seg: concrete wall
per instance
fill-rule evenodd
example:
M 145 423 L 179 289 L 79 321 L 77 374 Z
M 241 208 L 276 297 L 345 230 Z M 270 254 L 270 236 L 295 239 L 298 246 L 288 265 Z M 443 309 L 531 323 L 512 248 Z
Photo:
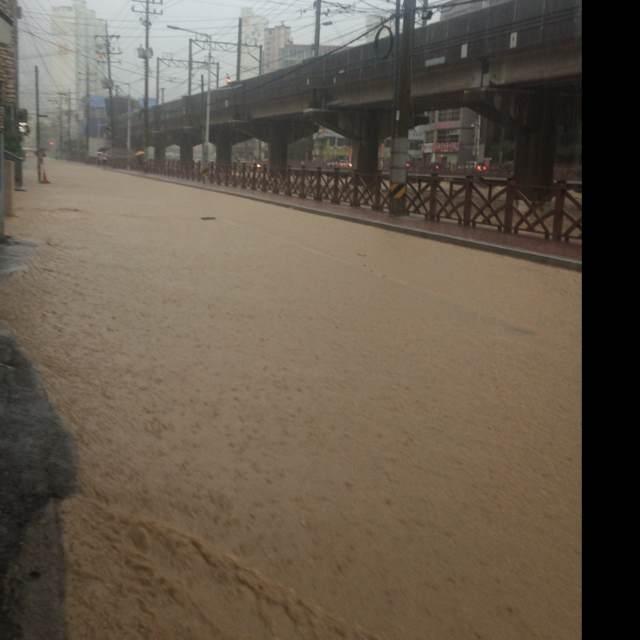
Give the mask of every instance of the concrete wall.
M 0 18 L 4 20 L 8 19 L 14 21 L 11 42 L 7 45 L 0 44 L 0 80 L 3 90 L 0 100 L 3 107 L 16 107 L 17 75 L 17 57 L 16 53 L 17 33 L 16 17 L 17 13 L 16 6 L 16 0 L 0 0 L 0 11 L 6 18 Z M 0 108 L 0 131 L 4 130 L 4 108 Z

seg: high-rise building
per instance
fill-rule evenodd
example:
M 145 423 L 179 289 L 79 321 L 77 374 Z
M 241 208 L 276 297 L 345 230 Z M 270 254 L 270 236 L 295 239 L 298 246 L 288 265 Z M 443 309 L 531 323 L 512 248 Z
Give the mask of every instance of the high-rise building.
M 241 8 L 242 32 L 242 43 L 246 45 L 254 45 L 249 47 L 242 47 L 240 60 L 241 78 L 250 77 L 258 75 L 259 69 L 259 51 L 256 46 L 264 45 L 264 40 L 265 30 L 268 26 L 268 19 L 262 16 L 256 15 L 251 8 Z
M 88 88 L 89 95 L 104 95 L 103 85 L 104 71 L 98 61 L 96 54 L 96 36 L 105 35 L 105 21 L 97 18 L 95 11 L 88 8 L 85 0 L 73 0 L 72 5 L 54 6 L 51 11 L 51 38 L 54 47 L 49 64 L 52 85 L 60 91 L 72 91 L 73 107 L 78 113 L 82 112 Z
M 293 43 L 291 36 L 291 28 L 283 24 L 273 27 L 266 28 L 264 31 L 263 72 L 267 73 L 281 68 L 280 62 L 281 50 L 286 46 Z

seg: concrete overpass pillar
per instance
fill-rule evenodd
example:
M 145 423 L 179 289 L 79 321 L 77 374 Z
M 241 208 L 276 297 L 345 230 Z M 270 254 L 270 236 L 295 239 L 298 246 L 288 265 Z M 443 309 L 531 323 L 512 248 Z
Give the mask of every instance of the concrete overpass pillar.
M 375 113 L 368 113 L 362 115 L 361 124 L 361 134 L 359 138 L 352 141 L 353 155 L 353 167 L 356 172 L 369 176 L 375 175 L 378 170 L 378 158 L 379 140 L 378 121 Z
M 194 156 L 193 150 L 193 146 L 190 142 L 186 142 L 179 145 L 180 151 L 180 162 L 193 162 Z
M 286 123 L 279 122 L 272 125 L 268 140 L 269 150 L 269 165 L 274 170 L 282 170 L 286 169 L 288 161 L 288 147 L 291 133 Z
M 534 200 L 545 199 L 550 195 L 550 189 L 553 183 L 556 146 L 556 123 L 554 113 L 555 100 L 553 94 L 546 91 L 527 97 L 524 107 L 526 115 L 523 123 L 516 128 L 514 174 L 515 182 L 527 197 Z
M 288 143 L 286 138 L 283 139 L 279 138 L 274 138 L 269 141 L 269 164 L 272 169 L 277 170 L 282 170 L 286 169 L 288 161 Z
M 221 132 L 215 137 L 216 157 L 216 163 L 222 165 L 232 165 L 232 140 L 230 132 Z

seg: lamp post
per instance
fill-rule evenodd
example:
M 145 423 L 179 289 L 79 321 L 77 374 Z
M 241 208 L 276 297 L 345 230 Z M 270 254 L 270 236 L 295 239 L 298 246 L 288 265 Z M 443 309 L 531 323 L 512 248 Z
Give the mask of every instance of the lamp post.
M 207 167 L 209 160 L 210 134 L 210 111 L 211 89 L 211 76 L 212 54 L 212 35 L 202 33 L 172 25 L 168 25 L 169 29 L 187 32 L 194 35 L 208 45 L 207 68 L 207 86 L 206 107 L 205 122 L 203 134 L 202 153 L 202 163 Z

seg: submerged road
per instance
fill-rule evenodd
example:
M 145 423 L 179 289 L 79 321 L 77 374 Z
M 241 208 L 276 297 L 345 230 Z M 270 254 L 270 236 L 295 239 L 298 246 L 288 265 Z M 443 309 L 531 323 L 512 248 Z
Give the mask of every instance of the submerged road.
M 579 634 L 581 275 L 576 273 L 240 199 L 78 165 L 46 161 L 51 185 L 27 184 L 28 191 L 17 195 L 18 217 L 7 219 L 8 234 L 38 242 L 30 268 L 0 281 L 0 315 L 39 370 L 51 400 L 73 438 L 77 453 L 77 491 L 61 505 L 66 571 L 65 617 L 70 640 L 266 639 L 505 640 L 574 640 Z

